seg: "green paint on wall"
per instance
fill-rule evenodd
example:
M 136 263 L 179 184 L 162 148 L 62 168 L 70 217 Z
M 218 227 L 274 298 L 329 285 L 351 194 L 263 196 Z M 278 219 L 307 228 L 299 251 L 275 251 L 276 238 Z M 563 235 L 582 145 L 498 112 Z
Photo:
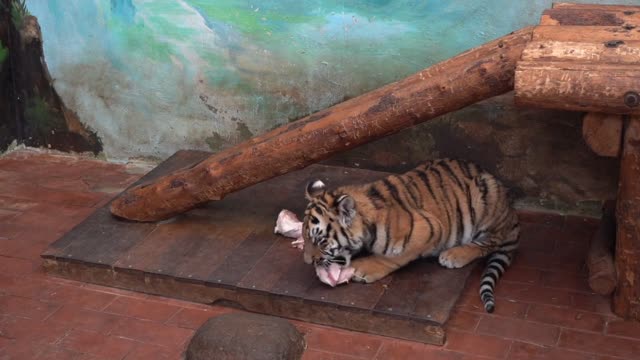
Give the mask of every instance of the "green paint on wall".
M 279 28 L 287 25 L 298 24 L 307 24 L 315 22 L 319 22 L 323 19 L 318 16 L 312 16 L 287 12 L 287 8 L 284 6 L 278 11 L 262 8 L 259 1 L 254 5 L 248 5 L 247 1 L 239 0 L 231 0 L 217 1 L 213 2 L 209 0 L 190 0 L 189 3 L 200 11 L 210 19 L 222 23 L 231 25 L 234 30 L 239 31 L 251 37 L 255 40 L 266 40 L 273 41 L 273 37 Z
M 64 120 L 50 109 L 49 105 L 41 97 L 35 97 L 27 100 L 26 104 L 24 114 L 26 124 L 35 132 L 41 135 L 45 136 L 56 130 L 65 128 Z
M 22 25 L 24 18 L 30 14 L 26 6 L 26 0 L 14 0 L 11 7 L 11 15 L 12 21 L 15 27 L 19 29 Z
M 214 151 L 215 152 L 222 150 L 228 142 L 218 133 L 214 131 L 210 137 L 205 138 L 205 141 L 210 150 Z
M 1 41 L 0 42 L 0 68 L 8 56 L 9 50 L 8 48 L 4 47 Z

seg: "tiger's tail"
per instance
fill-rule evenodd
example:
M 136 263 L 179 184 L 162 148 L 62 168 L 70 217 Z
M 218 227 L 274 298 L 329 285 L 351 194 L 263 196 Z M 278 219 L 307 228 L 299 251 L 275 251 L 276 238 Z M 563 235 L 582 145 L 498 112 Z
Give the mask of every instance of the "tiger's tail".
M 514 253 L 513 251 L 507 252 L 499 250 L 489 255 L 487 262 L 487 265 L 482 276 L 482 278 L 479 293 L 485 309 L 488 313 L 492 313 L 495 309 L 495 304 L 494 289 L 500 277 L 503 275 L 507 268 L 511 263 Z

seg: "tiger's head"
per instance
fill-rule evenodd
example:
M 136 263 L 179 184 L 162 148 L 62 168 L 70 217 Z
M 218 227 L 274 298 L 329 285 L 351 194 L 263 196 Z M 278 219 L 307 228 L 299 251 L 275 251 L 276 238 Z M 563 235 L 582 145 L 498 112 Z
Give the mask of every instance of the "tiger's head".
M 302 232 L 304 240 L 304 261 L 308 264 L 313 264 L 317 266 L 328 266 L 333 263 L 345 266 L 350 265 L 351 257 L 359 252 L 363 246 L 363 229 L 362 222 L 357 212 L 356 203 L 352 196 L 339 192 L 328 192 L 323 181 L 317 180 L 307 184 L 305 196 L 309 203 L 305 211 L 302 228 Z

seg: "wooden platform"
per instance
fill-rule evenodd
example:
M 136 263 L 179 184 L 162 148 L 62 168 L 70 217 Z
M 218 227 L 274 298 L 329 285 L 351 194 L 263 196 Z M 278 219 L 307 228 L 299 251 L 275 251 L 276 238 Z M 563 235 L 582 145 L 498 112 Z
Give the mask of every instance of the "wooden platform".
M 315 276 L 314 269 L 303 262 L 301 251 L 290 246 L 291 239 L 273 235 L 277 213 L 285 207 L 300 215 L 306 204 L 303 193 L 307 181 L 318 178 L 325 180 L 328 186 L 368 181 L 382 177 L 385 173 L 356 169 L 314 165 L 304 169 L 245 189 L 226 198 L 162 223 L 135 223 L 112 218 L 107 204 L 51 245 L 43 255 L 46 270 L 53 274 L 77 280 L 205 303 L 236 306 L 250 311 L 433 344 L 444 344 L 445 335 L 443 327 L 473 267 L 455 270 L 444 269 L 431 260 L 421 260 L 377 283 L 365 285 L 354 283 L 334 288 L 322 284 Z M 181 151 L 160 165 L 136 184 L 144 183 L 158 176 L 183 167 L 192 166 L 210 154 L 203 152 Z

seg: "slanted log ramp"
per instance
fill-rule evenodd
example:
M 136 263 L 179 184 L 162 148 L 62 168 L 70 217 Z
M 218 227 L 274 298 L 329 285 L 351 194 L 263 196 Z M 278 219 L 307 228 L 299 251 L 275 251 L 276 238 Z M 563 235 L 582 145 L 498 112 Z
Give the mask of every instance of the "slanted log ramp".
M 335 184 L 367 181 L 385 174 L 360 170 L 343 170 L 314 164 L 333 155 L 472 104 L 514 90 L 516 105 L 584 112 L 583 133 L 586 142 L 598 155 L 621 158 L 619 197 L 605 207 L 605 220 L 592 240 L 589 257 L 590 285 L 601 294 L 614 293 L 613 310 L 622 317 L 640 319 L 640 106 L 640 7 L 566 4 L 560 2 L 544 12 L 539 26 L 525 28 L 466 52 L 398 81 L 311 115 L 217 153 L 179 152 L 50 247 L 43 256 L 49 272 L 75 279 L 203 302 L 233 303 L 248 310 L 441 345 L 445 337 L 443 326 L 466 281 L 470 269 L 444 270 L 421 261 L 379 283 L 367 285 L 354 284 L 334 289 L 321 287 L 295 251 L 271 233 L 278 209 L 285 208 L 302 211 L 304 199 L 297 192 L 310 177 L 328 177 Z M 436 303 L 436 297 L 449 299 Z

